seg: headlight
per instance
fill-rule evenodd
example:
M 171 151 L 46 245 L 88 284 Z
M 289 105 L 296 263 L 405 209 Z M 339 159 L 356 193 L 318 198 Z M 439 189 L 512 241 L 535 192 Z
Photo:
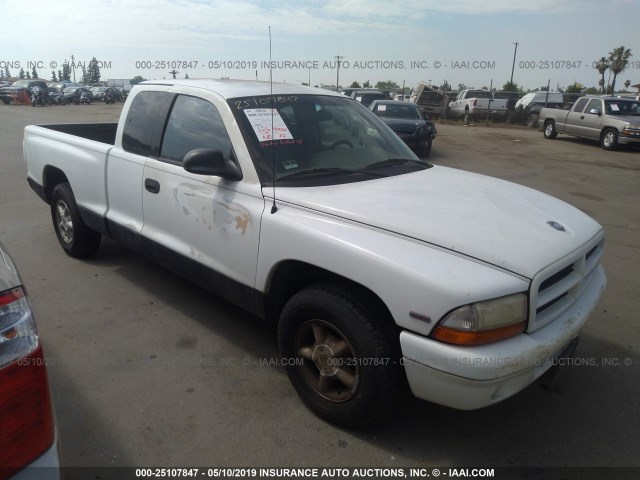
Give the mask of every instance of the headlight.
M 442 342 L 460 345 L 480 345 L 503 340 L 522 333 L 525 327 L 528 315 L 527 295 L 520 293 L 486 301 L 474 303 L 457 308 L 445 316 L 434 329 L 431 337 Z
M 628 135 L 636 135 L 640 134 L 640 125 L 628 124 L 624 126 L 623 133 L 623 134 Z

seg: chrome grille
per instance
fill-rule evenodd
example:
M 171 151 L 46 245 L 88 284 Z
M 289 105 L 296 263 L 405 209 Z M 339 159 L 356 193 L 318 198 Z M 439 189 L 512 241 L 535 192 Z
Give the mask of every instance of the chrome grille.
M 603 235 L 600 235 L 564 259 L 539 273 L 532 282 L 530 301 L 530 310 L 528 331 L 534 331 L 551 322 L 562 314 L 579 298 L 591 281 L 603 254 L 604 242 Z

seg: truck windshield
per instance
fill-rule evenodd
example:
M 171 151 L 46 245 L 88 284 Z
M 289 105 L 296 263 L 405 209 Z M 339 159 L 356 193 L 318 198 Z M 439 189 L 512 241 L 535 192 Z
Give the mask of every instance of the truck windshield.
M 430 167 L 426 162 L 420 161 L 402 141 L 380 120 L 370 111 L 358 102 L 348 98 L 320 95 L 270 96 L 234 98 L 228 101 L 242 132 L 263 186 L 273 185 L 274 173 L 279 186 L 310 186 L 346 183 L 412 172 Z
M 616 100 L 605 100 L 606 113 L 612 115 L 633 116 L 640 116 L 640 101 L 632 101 L 624 100 L 626 101 Z

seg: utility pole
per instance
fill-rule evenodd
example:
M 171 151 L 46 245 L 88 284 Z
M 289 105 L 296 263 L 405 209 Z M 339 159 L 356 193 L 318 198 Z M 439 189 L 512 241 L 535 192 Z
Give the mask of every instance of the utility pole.
M 339 73 L 341 58 L 342 60 L 343 56 L 336 56 L 337 64 L 337 74 L 336 87 L 336 91 L 339 92 Z
M 514 42 L 515 47 L 514 52 L 513 62 L 511 76 L 510 82 L 513 86 L 513 77 L 515 65 L 517 49 L 519 43 L 518 42 Z
M 72 62 L 71 64 L 73 71 L 73 77 L 74 83 L 76 83 L 75 68 L 75 60 L 74 55 L 71 55 Z

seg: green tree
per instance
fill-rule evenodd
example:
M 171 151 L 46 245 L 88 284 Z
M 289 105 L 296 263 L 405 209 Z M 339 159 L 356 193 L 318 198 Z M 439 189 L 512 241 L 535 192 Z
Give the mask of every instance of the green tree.
M 32 78 L 36 79 L 39 78 L 38 75 L 37 71 L 35 67 L 35 64 L 32 70 Z
M 53 82 L 57 82 L 58 80 L 56 74 L 56 72 L 54 71 L 52 71 L 52 80 Z
M 629 59 L 632 55 L 630 49 L 625 49 L 624 45 L 619 47 L 615 48 L 609 53 L 610 68 L 614 75 L 612 81 L 611 88 L 612 92 L 615 92 L 615 86 L 617 75 L 623 71 L 626 67 Z
M 444 80 L 442 84 L 439 86 L 440 90 L 447 92 L 447 91 L 451 91 L 452 89 L 451 85 L 449 84 L 447 80 Z
M 26 74 L 26 78 L 28 79 L 31 79 L 30 71 L 29 73 L 27 70 Z
M 354 83 L 353 81 L 349 87 L 350 88 L 361 88 L 361 85 L 356 81 L 354 81 Z
M 625 87 L 625 92 L 628 89 L 631 84 L 631 81 L 627 79 L 624 83 Z
M 91 61 L 89 62 L 86 73 L 87 75 L 87 79 L 88 83 L 95 83 L 100 82 L 100 78 L 101 76 L 98 62 L 96 58 L 97 57 L 93 57 Z
M 458 86 L 458 91 L 464 90 L 468 88 L 465 84 L 461 83 L 459 83 Z
M 585 86 L 577 82 L 574 82 L 574 83 L 566 87 L 565 92 L 568 93 L 582 93 L 585 88 Z
M 604 93 L 605 77 L 604 79 L 606 70 L 610 68 L 609 60 L 603 56 L 595 62 L 594 66 L 598 71 L 601 76 L 601 79 L 599 83 L 602 89 L 602 93 Z
M 87 73 L 87 71 L 83 64 L 81 67 L 82 71 L 81 83 L 85 84 L 90 83 Z
M 375 88 L 382 90 L 399 90 L 401 87 L 395 82 L 391 80 L 386 80 L 388 81 L 379 81 L 375 84 Z
M 71 69 L 70 65 L 67 62 L 63 63 L 62 75 L 58 77 L 61 81 L 62 80 L 70 81 Z
M 371 84 L 370 84 L 369 80 L 368 80 L 363 83 L 363 88 L 371 88 Z
M 8 66 L 6 66 L 5 69 L 5 76 L 6 78 L 10 78 L 11 77 L 10 72 L 8 68 Z
M 130 80 L 130 83 L 133 85 L 137 84 L 146 80 L 146 79 L 141 76 L 137 75 L 139 76 L 136 76 Z
M 595 87 L 590 87 L 586 89 L 584 93 L 594 95 L 600 93 L 600 89 L 599 89 Z
M 19 78 L 24 79 L 25 77 L 25 72 L 23 68 L 21 68 L 19 74 Z
M 502 87 L 502 91 L 506 91 L 517 92 L 521 90 L 521 89 L 516 82 L 507 81 Z
M 59 68 L 58 73 L 58 81 L 62 81 L 63 77 L 62 71 Z

